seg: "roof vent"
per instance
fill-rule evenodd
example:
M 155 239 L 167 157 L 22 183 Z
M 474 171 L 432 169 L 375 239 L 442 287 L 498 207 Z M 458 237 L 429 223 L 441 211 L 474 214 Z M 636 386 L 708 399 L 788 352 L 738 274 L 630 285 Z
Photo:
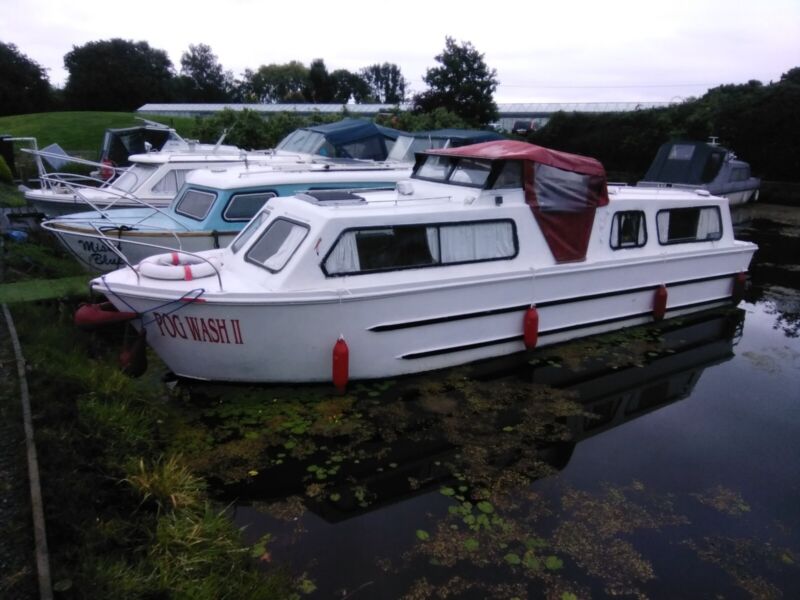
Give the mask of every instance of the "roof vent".
M 346 190 L 314 190 L 295 194 L 297 198 L 304 201 L 320 205 L 334 204 L 338 205 L 345 204 L 359 204 L 367 202 L 363 197 Z
M 412 182 L 408 180 L 404 180 L 397 182 L 396 187 L 398 193 L 402 195 L 412 195 L 414 191 Z

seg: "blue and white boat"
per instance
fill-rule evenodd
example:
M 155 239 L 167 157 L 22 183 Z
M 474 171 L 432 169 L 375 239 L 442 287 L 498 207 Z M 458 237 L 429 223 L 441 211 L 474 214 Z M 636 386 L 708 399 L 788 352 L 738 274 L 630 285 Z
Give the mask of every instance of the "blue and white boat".
M 186 182 L 172 203 L 166 208 L 146 207 L 92 211 L 62 216 L 42 223 L 42 227 L 54 233 L 65 247 L 84 267 L 93 272 L 108 272 L 128 263 L 135 264 L 149 256 L 171 249 L 193 252 L 225 247 L 270 198 L 314 190 L 345 189 L 393 189 L 395 182 L 410 175 L 410 166 L 390 167 L 366 162 L 362 164 L 286 164 L 235 166 L 195 170 L 186 176 Z

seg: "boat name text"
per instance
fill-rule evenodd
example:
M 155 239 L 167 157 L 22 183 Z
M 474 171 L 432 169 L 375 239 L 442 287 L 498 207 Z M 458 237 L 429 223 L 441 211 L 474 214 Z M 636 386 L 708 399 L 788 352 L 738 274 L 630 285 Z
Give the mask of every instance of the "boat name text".
M 153 312 L 155 321 L 163 337 L 180 338 L 193 341 L 220 344 L 244 344 L 239 319 L 224 319 L 184 316 L 176 314 L 168 314 Z

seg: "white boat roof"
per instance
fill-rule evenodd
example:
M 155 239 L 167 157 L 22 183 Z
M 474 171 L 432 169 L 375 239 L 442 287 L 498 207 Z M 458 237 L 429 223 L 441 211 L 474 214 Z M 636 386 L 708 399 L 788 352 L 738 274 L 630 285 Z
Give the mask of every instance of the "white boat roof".
M 384 165 L 336 166 L 314 163 L 280 164 L 264 164 L 232 165 L 222 168 L 203 168 L 190 172 L 185 179 L 187 184 L 224 190 L 268 184 L 288 184 L 306 181 L 311 179 L 323 181 L 387 181 L 387 179 L 398 180 L 408 178 L 412 172 L 409 166 L 397 166 L 389 167 Z

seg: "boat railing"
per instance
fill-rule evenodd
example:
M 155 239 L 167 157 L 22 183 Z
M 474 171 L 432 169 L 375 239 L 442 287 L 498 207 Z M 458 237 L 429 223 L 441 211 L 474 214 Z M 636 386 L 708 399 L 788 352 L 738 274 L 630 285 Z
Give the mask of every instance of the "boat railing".
M 97 190 L 98 188 L 74 181 L 63 179 L 59 179 L 57 183 L 61 188 L 74 195 L 76 199 L 88 205 L 95 211 L 105 217 L 108 217 L 107 210 L 117 208 L 116 203 L 123 201 L 130 201 L 157 212 L 163 214 L 177 223 L 177 221 L 162 209 L 142 199 L 130 192 L 109 187 L 102 188 L 103 193 L 109 196 L 101 201 L 92 200 L 82 192 L 88 190 Z
M 127 169 L 127 167 L 117 167 L 109 163 L 103 163 L 65 154 L 40 150 L 35 145 L 33 149 L 27 148 L 21 148 L 22 152 L 33 155 L 36 159 L 39 171 L 40 179 L 48 178 L 53 181 L 54 176 L 82 178 L 85 180 L 90 180 L 104 186 L 108 185 L 118 174 Z M 84 165 L 112 171 L 112 176 L 108 179 L 103 179 L 71 173 L 47 173 L 41 158 L 48 158 L 66 162 Z
M 102 243 L 119 258 L 121 264 L 133 271 L 137 280 L 137 284 L 141 284 L 141 276 L 139 272 L 127 257 L 116 245 L 121 243 L 159 250 L 158 254 L 178 252 L 197 259 L 201 262 L 207 263 L 212 269 L 217 279 L 219 291 L 223 291 L 222 279 L 220 270 L 213 262 L 203 255 L 183 249 L 179 238 L 175 232 L 171 232 L 177 240 L 178 248 L 147 242 L 139 241 L 128 238 L 124 239 L 110 237 L 96 222 L 88 221 L 87 225 L 95 231 L 69 231 L 56 226 L 57 220 L 50 220 L 40 223 L 43 228 L 57 235 L 67 235 L 95 239 Z

